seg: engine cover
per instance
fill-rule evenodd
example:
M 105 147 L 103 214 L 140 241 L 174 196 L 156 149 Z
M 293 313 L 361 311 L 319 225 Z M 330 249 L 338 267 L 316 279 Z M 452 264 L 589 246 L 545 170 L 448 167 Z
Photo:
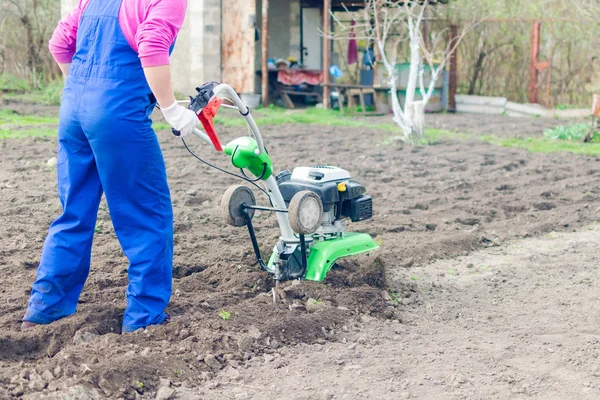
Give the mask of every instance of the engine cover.
M 294 169 L 290 179 L 299 182 L 301 181 L 313 183 L 336 182 L 340 182 L 351 179 L 348 171 L 342 169 L 337 167 L 327 166 L 317 166 L 313 167 L 298 167 Z
M 296 167 L 293 172 L 283 171 L 277 175 L 277 182 L 284 201 L 288 204 L 295 194 L 306 189 L 315 193 L 321 198 L 324 214 L 333 210 L 337 220 L 347 217 L 354 222 L 372 218 L 372 200 L 370 196 L 364 195 L 366 188 L 358 182 L 352 180 L 349 172 L 337 167 L 327 166 L 318 166 L 314 167 Z

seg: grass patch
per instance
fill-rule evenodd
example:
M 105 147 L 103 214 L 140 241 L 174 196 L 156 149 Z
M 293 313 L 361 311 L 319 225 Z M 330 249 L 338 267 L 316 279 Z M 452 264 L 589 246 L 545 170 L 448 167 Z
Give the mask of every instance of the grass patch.
M 154 122 L 152 126 L 154 130 L 158 131 L 167 130 L 171 130 L 171 126 L 169 124 L 162 122 Z
M 477 140 L 503 147 L 523 148 L 530 152 L 541 153 L 566 152 L 591 156 L 600 156 L 600 139 L 591 143 L 580 142 L 580 135 L 586 133 L 590 126 L 586 124 L 575 124 L 565 130 L 556 130 L 552 133 L 545 133 L 546 137 L 540 138 L 501 138 L 489 135 L 481 136 L 439 129 L 427 129 L 425 139 L 421 145 L 432 145 L 448 139 L 463 140 Z M 254 109 L 253 113 L 257 126 L 278 126 L 288 124 L 314 125 L 372 129 L 393 133 L 399 133 L 399 128 L 391 122 L 387 123 L 371 123 L 369 119 L 357 118 L 342 114 L 337 110 L 327 110 L 312 108 L 300 111 L 292 111 L 276 107 Z M 58 125 L 58 117 L 51 117 L 32 115 L 22 115 L 8 109 L 0 109 L 0 139 L 13 138 L 55 136 L 57 128 L 46 125 Z M 222 113 L 217 117 L 215 122 L 223 126 L 245 126 L 245 120 L 236 113 Z M 163 122 L 156 122 L 153 126 L 155 130 L 170 130 L 170 126 Z M 392 144 L 391 136 L 382 144 Z M 565 140 L 561 138 L 572 138 L 572 140 Z
M 269 107 L 253 110 L 253 116 L 258 126 L 278 126 L 288 124 L 292 124 L 315 125 L 378 129 L 392 132 L 400 129 L 392 123 L 383 123 L 375 124 L 371 123 L 367 120 L 363 120 L 344 115 L 335 110 L 327 110 L 315 108 L 310 108 L 300 111 L 292 111 L 276 107 Z M 245 120 L 237 115 L 227 115 L 221 114 L 215 118 L 215 123 L 226 126 L 243 126 L 246 124 Z
M 563 103 L 559 104 L 554 108 L 557 110 L 561 110 L 576 109 L 581 108 L 580 106 L 573 104 L 561 104 Z
M 587 143 L 574 141 L 550 139 L 546 137 L 542 138 L 502 138 L 489 135 L 481 136 L 450 131 L 437 129 L 428 129 L 426 133 L 426 144 L 435 144 L 445 139 L 470 140 L 477 140 L 498 146 L 514 148 L 522 148 L 533 153 L 545 153 L 564 152 L 592 156 L 600 156 L 600 142 Z
M 20 89 L 10 90 L 6 89 L 7 92 L 3 96 L 7 99 L 21 102 L 56 106 L 60 105 L 64 83 L 60 80 L 55 81 L 51 82 L 43 88 L 38 90 Z
M 0 139 L 16 138 L 35 137 L 49 137 L 56 136 L 57 132 L 56 128 L 38 127 L 39 128 L 23 129 L 4 129 L 0 128 Z
M 512 147 L 523 148 L 530 152 L 537 153 L 543 153 L 566 152 L 591 156 L 600 156 L 600 142 L 587 143 L 566 141 L 562 140 L 555 140 L 544 138 L 528 138 L 524 139 L 518 138 L 499 138 L 491 136 L 483 136 L 481 139 L 488 143 L 505 147 Z
M 21 127 L 26 126 L 49 125 L 49 124 L 58 125 L 58 117 L 54 117 L 31 115 L 23 115 L 16 112 L 12 110 L 6 109 L 0 109 L 0 129 L 4 125 L 8 125 Z
M 0 77 L 0 92 L 23 92 L 29 90 L 30 86 L 28 81 L 24 79 L 18 78 L 12 75 L 8 74 L 2 74 Z

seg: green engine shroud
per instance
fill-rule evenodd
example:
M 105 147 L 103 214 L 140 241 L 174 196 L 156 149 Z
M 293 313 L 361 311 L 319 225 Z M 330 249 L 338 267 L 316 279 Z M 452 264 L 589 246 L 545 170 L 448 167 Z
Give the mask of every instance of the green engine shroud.
M 247 136 L 235 139 L 226 145 L 224 149 L 224 153 L 230 156 L 233 165 L 238 168 L 244 169 L 248 169 L 252 174 L 265 180 L 269 178 L 273 173 L 273 164 L 265 149 L 261 154 L 257 155 L 258 146 L 256 140 L 251 137 Z

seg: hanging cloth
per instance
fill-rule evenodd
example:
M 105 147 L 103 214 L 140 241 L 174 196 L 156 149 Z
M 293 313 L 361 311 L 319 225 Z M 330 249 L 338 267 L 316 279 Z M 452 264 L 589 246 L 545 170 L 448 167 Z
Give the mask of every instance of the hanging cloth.
M 356 23 L 353 19 L 351 22 L 352 27 L 350 33 L 350 38 L 348 46 L 348 65 L 352 65 L 357 63 L 358 59 L 358 47 L 354 30 L 354 27 Z

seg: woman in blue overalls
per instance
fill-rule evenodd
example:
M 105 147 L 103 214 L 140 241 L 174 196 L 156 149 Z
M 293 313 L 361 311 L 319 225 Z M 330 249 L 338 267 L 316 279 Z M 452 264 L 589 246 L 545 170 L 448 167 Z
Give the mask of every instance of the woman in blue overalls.
M 121 328 L 127 332 L 166 321 L 165 309 L 170 299 L 172 287 L 173 213 L 164 160 L 150 118 L 157 99 L 167 121 L 184 135 L 191 133 L 198 122 L 195 114 L 176 103 L 171 87 L 169 65 L 144 69 L 137 54 L 128 43 L 119 24 L 119 14 L 122 0 L 90 0 L 79 21 L 76 38 L 76 49 L 70 67 L 61 66 L 67 76 L 63 95 L 58 132 L 58 190 L 63 212 L 51 225 L 45 242 L 39 267 L 22 327 L 27 328 L 40 324 L 47 324 L 74 313 L 90 268 L 91 248 L 101 195 L 105 194 L 116 235 L 130 264 L 128 270 L 127 306 Z

